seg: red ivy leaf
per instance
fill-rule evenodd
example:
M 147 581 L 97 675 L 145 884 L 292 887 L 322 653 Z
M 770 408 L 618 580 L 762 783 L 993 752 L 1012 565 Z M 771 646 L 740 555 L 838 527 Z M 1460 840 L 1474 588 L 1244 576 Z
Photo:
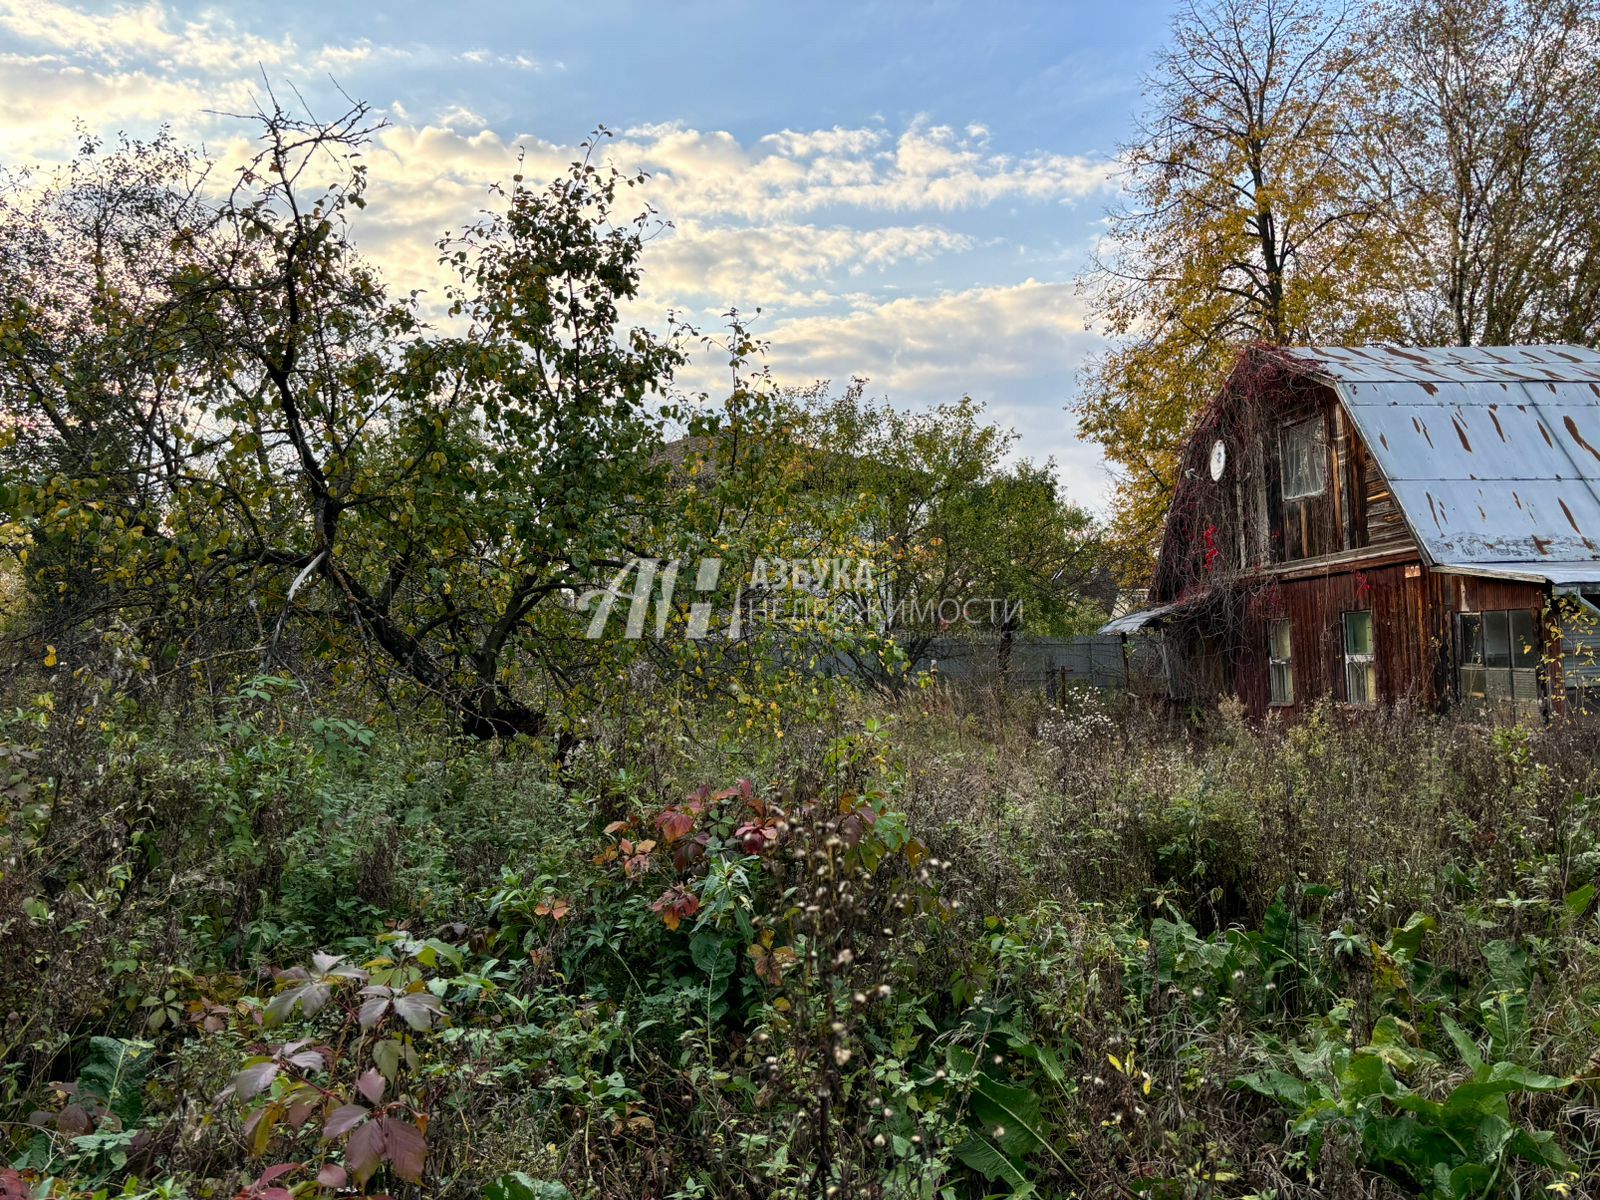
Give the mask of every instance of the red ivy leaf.
M 427 1148 L 425 1136 L 415 1124 L 390 1117 L 384 1117 L 375 1122 L 383 1128 L 386 1155 L 397 1175 L 411 1183 L 420 1183 L 423 1171 Z
M 679 872 L 686 871 L 697 861 L 705 855 L 711 836 L 705 832 L 700 832 L 692 838 L 673 847 L 672 854 L 673 864 Z
M 669 846 L 690 835 L 694 828 L 694 819 L 692 815 L 680 808 L 669 807 L 657 816 L 655 822 L 665 844 Z
M 282 1176 L 300 1169 L 303 1164 L 297 1163 L 281 1163 L 267 1168 L 260 1174 L 255 1182 L 255 1187 L 260 1188 L 266 1186 Z
M 350 1137 L 345 1149 L 345 1166 L 363 1188 L 384 1158 L 384 1135 L 379 1122 L 374 1121 L 360 1126 Z
M 661 915 L 663 921 L 670 930 L 678 930 L 682 920 L 697 913 L 701 905 L 699 899 L 693 892 L 682 886 L 676 886 L 665 890 L 659 898 L 651 904 L 651 909 Z
M 345 1165 L 360 1186 L 364 1186 L 381 1163 L 388 1162 L 398 1177 L 414 1183 L 420 1183 L 427 1150 L 426 1140 L 420 1129 L 412 1123 L 390 1117 L 379 1117 L 358 1128 L 346 1144 Z
M 440 998 L 425 990 L 397 996 L 393 999 L 393 1007 L 396 1014 L 414 1030 L 426 1030 L 443 1015 Z
M 370 1115 L 370 1110 L 358 1104 L 346 1104 L 335 1110 L 324 1123 L 323 1132 L 323 1140 L 332 1140 L 355 1128 Z
M 382 1074 L 375 1068 L 369 1068 L 357 1081 L 357 1091 L 374 1106 L 381 1105 L 386 1085 L 386 1081 Z
M 316 1176 L 316 1181 L 321 1187 L 329 1189 L 342 1189 L 347 1185 L 349 1177 L 347 1171 L 337 1164 L 330 1163 L 321 1167 Z
M 224 1095 L 232 1095 L 241 1101 L 246 1101 L 268 1088 L 279 1071 L 279 1063 L 268 1060 L 247 1067 L 237 1073 L 232 1081 L 224 1091 Z

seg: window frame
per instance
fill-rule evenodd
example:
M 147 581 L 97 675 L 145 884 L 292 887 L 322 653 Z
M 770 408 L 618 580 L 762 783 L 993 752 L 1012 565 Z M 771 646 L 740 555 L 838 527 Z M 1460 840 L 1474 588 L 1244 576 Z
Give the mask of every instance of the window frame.
M 1286 502 L 1308 500 L 1327 493 L 1329 472 L 1327 431 L 1325 417 L 1320 413 L 1282 424 L 1279 429 L 1279 482 L 1282 500 Z M 1290 446 L 1296 434 L 1308 428 L 1311 432 L 1311 449 L 1304 460 L 1307 466 L 1315 465 L 1316 486 L 1307 490 L 1290 491 Z
M 1293 662 L 1293 625 L 1289 617 L 1267 619 L 1268 707 L 1292 707 L 1295 703 L 1295 692 Z M 1284 644 L 1287 653 L 1281 658 L 1277 656 L 1276 632 L 1280 627 L 1285 631 Z M 1283 668 L 1287 681 L 1286 695 L 1277 695 L 1278 668 Z
M 1483 612 L 1478 611 L 1461 611 L 1456 613 L 1455 678 L 1457 701 L 1463 703 L 1486 702 L 1488 697 L 1487 668 L 1485 661 Z M 1478 690 L 1470 690 L 1467 682 L 1469 673 L 1475 676 L 1478 686 Z M 1470 625 L 1476 631 L 1469 639 L 1467 632 Z M 1469 658 L 1466 651 L 1470 647 L 1474 654 Z
M 1457 701 L 1487 706 L 1503 704 L 1538 706 L 1546 699 L 1540 611 L 1521 607 L 1509 609 L 1462 610 L 1455 613 L 1454 681 Z M 1506 661 L 1490 663 L 1490 627 L 1499 625 L 1496 640 L 1504 639 L 1504 649 L 1495 653 Z M 1517 625 L 1526 622 L 1527 645 L 1524 650 Z M 1472 691 L 1467 680 L 1474 675 L 1480 688 Z M 1518 682 L 1525 682 L 1531 694 L 1524 696 Z M 1475 625 L 1476 635 L 1469 638 L 1467 630 Z
M 1344 671 L 1344 702 L 1355 707 L 1370 708 L 1378 704 L 1376 673 L 1377 626 L 1372 609 L 1358 610 L 1346 610 L 1341 613 L 1341 654 Z M 1350 619 L 1354 616 L 1365 616 L 1367 623 L 1368 651 L 1355 653 L 1351 652 Z M 1351 674 L 1353 668 L 1360 669 L 1366 678 L 1363 688 L 1367 698 L 1360 700 L 1352 699 Z

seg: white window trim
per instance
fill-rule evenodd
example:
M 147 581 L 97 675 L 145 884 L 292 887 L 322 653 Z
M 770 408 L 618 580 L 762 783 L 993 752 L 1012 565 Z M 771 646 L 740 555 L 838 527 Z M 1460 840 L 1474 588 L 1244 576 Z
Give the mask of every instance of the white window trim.
M 1288 618 L 1272 618 L 1268 620 L 1267 638 L 1268 642 L 1269 688 L 1269 707 L 1292 707 L 1295 703 L 1295 687 L 1293 667 L 1293 624 Z M 1288 698 L 1278 699 L 1272 698 L 1273 680 L 1273 669 L 1281 665 L 1288 668 Z M 1288 655 L 1283 658 L 1275 658 L 1275 647 L 1273 635 L 1273 627 L 1281 623 L 1288 627 Z
M 1368 708 L 1377 705 L 1375 669 L 1367 701 L 1352 700 L 1350 696 L 1350 669 L 1352 665 L 1371 666 L 1375 668 L 1377 637 L 1377 626 L 1371 609 L 1347 610 L 1341 612 L 1340 626 L 1342 659 L 1344 667 L 1345 703 L 1354 707 Z M 1347 619 L 1348 615 L 1367 614 L 1370 631 L 1371 652 L 1362 654 L 1350 652 Z

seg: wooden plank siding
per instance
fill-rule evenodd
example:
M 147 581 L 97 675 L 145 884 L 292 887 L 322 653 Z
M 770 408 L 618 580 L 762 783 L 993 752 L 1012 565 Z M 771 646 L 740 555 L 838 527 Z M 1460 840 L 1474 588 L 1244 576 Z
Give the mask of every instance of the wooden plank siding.
M 1293 718 L 1321 697 L 1346 698 L 1342 614 L 1366 610 L 1372 612 L 1377 703 L 1413 702 L 1437 710 L 1457 701 L 1457 614 L 1547 609 L 1550 585 L 1433 572 L 1379 463 L 1393 453 L 1383 432 L 1370 447 L 1333 386 L 1310 375 L 1286 375 L 1264 385 L 1249 373 L 1237 394 L 1225 388 L 1191 437 L 1166 527 L 1151 601 L 1179 609 L 1163 623 L 1170 696 L 1187 701 L 1232 692 L 1255 718 L 1274 711 Z M 1324 437 L 1326 483 L 1321 491 L 1285 498 L 1284 431 L 1310 419 L 1318 421 Z M 1287 618 L 1291 625 L 1294 704 L 1270 706 L 1269 621 Z M 1551 712 L 1563 708 L 1562 645 L 1541 646 Z M 1220 477 L 1208 469 L 1209 450 L 1220 441 L 1227 454 Z
M 1445 575 L 1431 572 L 1419 559 L 1332 570 L 1319 576 L 1277 579 L 1248 593 L 1241 607 L 1233 689 L 1255 718 L 1274 711 L 1294 718 L 1322 696 L 1344 700 L 1343 613 L 1353 611 L 1372 611 L 1378 699 L 1384 703 L 1411 701 L 1433 710 L 1454 699 L 1454 614 L 1541 606 L 1546 602 L 1542 585 Z M 1269 705 L 1268 622 L 1286 618 L 1291 622 L 1294 705 Z

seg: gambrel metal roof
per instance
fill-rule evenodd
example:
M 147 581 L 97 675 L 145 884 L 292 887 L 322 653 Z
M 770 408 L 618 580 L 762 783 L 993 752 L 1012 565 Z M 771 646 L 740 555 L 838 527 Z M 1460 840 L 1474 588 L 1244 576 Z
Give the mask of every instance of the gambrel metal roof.
M 1579 347 L 1560 346 L 1411 348 L 1389 347 L 1311 347 L 1288 352 L 1331 383 L 1387 481 L 1428 562 L 1441 569 L 1542 579 L 1559 584 L 1600 583 L 1600 353 Z

